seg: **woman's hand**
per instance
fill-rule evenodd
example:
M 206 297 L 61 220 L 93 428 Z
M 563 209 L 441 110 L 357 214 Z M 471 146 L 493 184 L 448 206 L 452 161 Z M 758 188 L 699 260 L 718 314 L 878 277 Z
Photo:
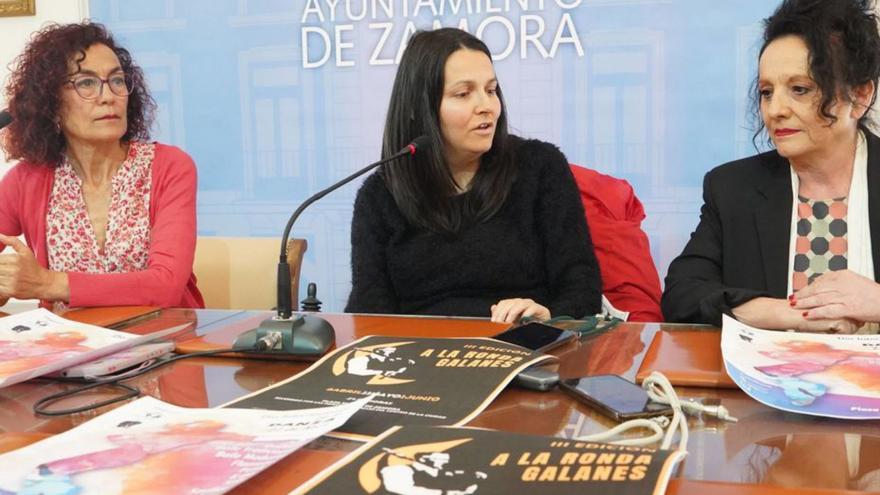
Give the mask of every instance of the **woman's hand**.
M 810 321 L 826 319 L 838 319 L 845 318 L 865 322 L 875 322 L 880 321 L 880 286 L 874 281 L 849 270 L 843 270 L 825 273 L 814 280 L 811 284 L 795 293 L 793 297 L 794 309 L 800 311 L 805 319 Z
M 858 330 L 863 323 L 857 319 L 843 317 L 831 318 L 805 318 L 802 311 L 793 307 L 788 300 L 758 297 L 732 309 L 733 314 L 738 320 L 755 327 L 772 330 L 784 330 L 793 329 L 801 332 L 824 333 L 836 333 L 851 334 Z
M 549 309 L 535 302 L 534 300 L 525 298 L 514 298 L 501 300 L 491 306 L 491 322 L 516 323 L 523 317 L 531 317 L 543 320 L 551 319 L 551 315 Z
M 69 291 L 66 273 L 54 272 L 40 266 L 31 250 L 16 237 L 8 236 L 0 234 L 0 242 L 13 249 L 15 253 L 0 254 L 0 298 L 7 298 L 57 300 L 69 300 Z

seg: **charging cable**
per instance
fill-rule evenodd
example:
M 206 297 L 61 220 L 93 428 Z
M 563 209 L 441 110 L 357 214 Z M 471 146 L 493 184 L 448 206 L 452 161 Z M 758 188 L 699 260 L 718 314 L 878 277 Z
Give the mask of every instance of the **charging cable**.
M 654 371 L 643 382 L 643 387 L 652 401 L 669 405 L 673 411 L 672 417 L 660 416 L 648 419 L 636 419 L 625 422 L 604 432 L 576 438 L 580 441 L 601 441 L 619 445 L 642 446 L 654 444 L 660 441 L 660 448 L 665 450 L 671 447 L 676 431 L 680 434 L 677 449 L 686 453 L 689 433 L 686 414 L 703 414 L 717 417 L 722 420 L 733 422 L 737 421 L 726 408 L 720 405 L 707 405 L 691 400 L 680 400 L 668 379 L 661 373 Z M 618 439 L 615 438 L 632 429 L 647 429 L 653 432 L 650 436 Z
M 733 417 L 725 407 L 719 403 L 715 404 L 711 404 L 703 403 L 693 399 L 689 399 L 683 401 L 678 398 L 667 378 L 659 372 L 653 372 L 643 383 L 643 387 L 652 401 L 672 406 L 674 401 L 680 405 L 681 410 L 687 414 L 695 416 L 701 415 L 712 416 L 724 421 L 733 422 L 738 422 L 737 418 Z M 667 384 L 669 388 L 661 386 L 663 383 Z

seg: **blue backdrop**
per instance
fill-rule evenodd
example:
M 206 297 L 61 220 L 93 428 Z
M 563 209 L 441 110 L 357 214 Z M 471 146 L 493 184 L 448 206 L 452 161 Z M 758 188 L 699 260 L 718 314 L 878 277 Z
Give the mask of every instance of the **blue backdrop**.
M 183 147 L 195 158 L 199 169 L 199 235 L 278 237 L 289 214 L 306 196 L 378 158 L 385 110 L 401 46 L 413 29 L 460 25 L 484 39 L 496 55 L 496 68 L 506 96 L 513 132 L 557 143 L 572 161 L 630 181 L 649 214 L 645 223 L 661 278 L 697 223 L 703 173 L 717 164 L 754 153 L 747 107 L 762 19 L 770 15 L 777 1 L 631 0 L 170 0 L 145 2 L 90 0 L 91 18 L 107 24 L 143 67 L 160 108 L 155 138 Z M 341 311 L 350 288 L 349 229 L 356 183 L 333 193 L 302 216 L 293 233 L 310 243 L 303 267 L 303 282 L 316 281 L 326 309 Z

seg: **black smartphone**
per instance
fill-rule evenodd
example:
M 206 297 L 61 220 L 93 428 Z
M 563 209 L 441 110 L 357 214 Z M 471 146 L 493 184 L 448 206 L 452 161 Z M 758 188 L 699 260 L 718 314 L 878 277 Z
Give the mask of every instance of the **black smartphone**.
M 672 408 L 668 405 L 651 402 L 646 391 L 639 386 L 617 375 L 598 375 L 586 377 L 562 380 L 559 385 L 564 390 L 570 393 L 583 402 L 593 407 L 602 414 L 620 422 L 632 419 L 672 414 Z
M 577 335 L 573 332 L 537 322 L 530 322 L 519 326 L 514 327 L 492 337 L 494 339 L 517 345 L 535 351 L 544 352 L 573 340 Z

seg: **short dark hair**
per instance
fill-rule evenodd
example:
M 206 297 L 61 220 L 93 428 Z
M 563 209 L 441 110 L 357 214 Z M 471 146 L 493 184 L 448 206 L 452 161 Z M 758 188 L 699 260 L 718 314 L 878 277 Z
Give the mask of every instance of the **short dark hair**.
M 793 35 L 802 39 L 808 48 L 810 75 L 817 85 L 820 93 L 819 115 L 833 124 L 837 119 L 829 109 L 838 102 L 839 96 L 849 100 L 851 89 L 872 82 L 876 83 L 880 75 L 880 38 L 873 0 L 784 0 L 774 13 L 764 21 L 763 42 L 758 57 L 762 55 L 770 43 L 784 36 Z M 764 127 L 760 109 L 760 95 L 756 76 L 751 93 L 751 103 L 757 126 L 754 138 L 758 138 Z M 876 90 L 867 110 L 871 108 L 877 96 Z M 869 117 L 866 111 L 859 123 L 864 123 Z
M 457 50 L 466 49 L 479 51 L 491 58 L 491 53 L 485 43 L 463 30 L 451 28 L 415 32 L 402 56 L 393 87 L 385 123 L 382 153 L 383 158 L 387 158 L 421 135 L 430 137 L 431 147 L 427 152 L 419 153 L 413 161 L 402 160 L 383 166 L 380 172 L 398 207 L 410 223 L 438 233 L 457 233 L 466 222 L 487 220 L 500 210 L 511 189 L 515 174 L 508 152 L 507 116 L 500 85 L 497 92 L 501 105 L 491 149 L 481 157 L 480 166 L 470 185 L 470 190 L 464 201 L 455 201 L 457 187 L 444 155 L 444 143 L 441 132 L 440 111 L 444 86 L 444 70 L 447 59 Z
M 13 64 L 10 81 L 5 90 L 10 112 L 15 120 L 5 129 L 3 144 L 8 160 L 18 159 L 50 166 L 58 166 L 66 146 L 64 136 L 59 132 L 56 124 L 61 104 L 60 89 L 68 78 L 68 64 L 72 61 L 78 65 L 85 59 L 85 50 L 94 45 L 101 44 L 111 49 L 119 59 L 122 70 L 131 78 L 132 90 L 128 98 L 127 113 L 127 129 L 121 141 L 149 140 L 149 131 L 154 117 L 156 105 L 148 91 L 141 68 L 134 63 L 129 52 L 117 44 L 108 30 L 101 24 L 86 21 L 79 23 L 61 25 L 55 24 L 45 27 L 36 33 Z

